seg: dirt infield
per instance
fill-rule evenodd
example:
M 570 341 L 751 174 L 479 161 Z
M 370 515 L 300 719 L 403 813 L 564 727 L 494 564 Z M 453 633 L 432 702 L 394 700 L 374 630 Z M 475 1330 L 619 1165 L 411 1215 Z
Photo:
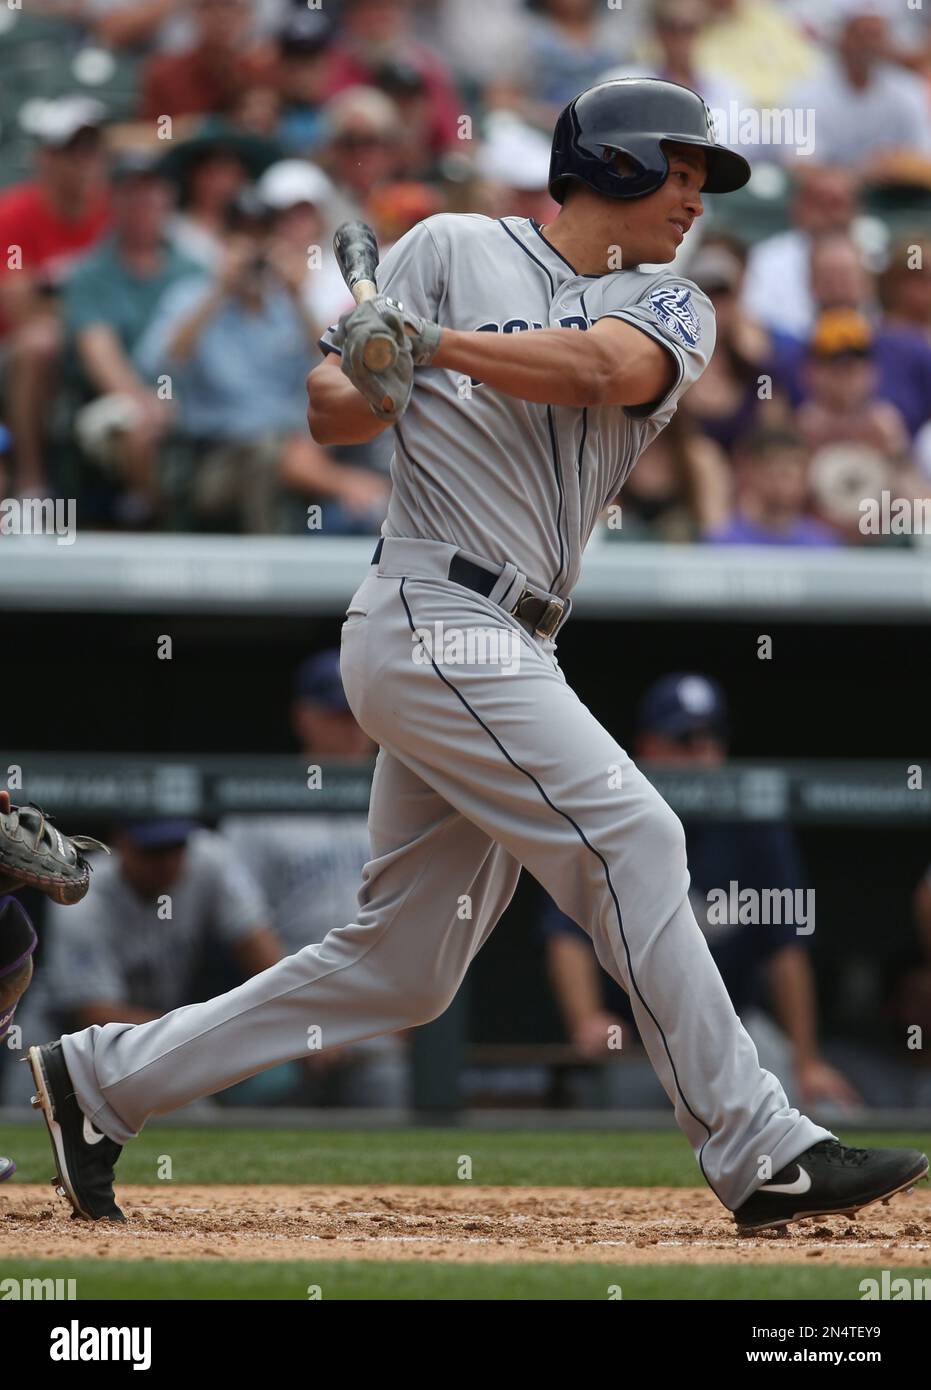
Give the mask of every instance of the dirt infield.
M 794 1225 L 788 1235 L 773 1232 L 752 1238 L 738 1235 L 730 1218 L 709 1191 L 686 1188 L 559 1188 L 481 1187 L 464 1184 L 455 1187 L 351 1186 L 132 1186 L 117 1191 L 129 1221 L 122 1227 L 71 1221 L 68 1206 L 45 1186 L 13 1183 L 0 1193 L 0 1255 L 10 1258 L 103 1257 L 133 1259 L 254 1259 L 456 1260 L 481 1262 L 576 1261 L 635 1264 L 690 1263 L 782 1264 L 816 1259 L 831 1264 L 931 1265 L 931 1192 L 927 1184 L 864 1212 L 855 1220 L 838 1216 Z

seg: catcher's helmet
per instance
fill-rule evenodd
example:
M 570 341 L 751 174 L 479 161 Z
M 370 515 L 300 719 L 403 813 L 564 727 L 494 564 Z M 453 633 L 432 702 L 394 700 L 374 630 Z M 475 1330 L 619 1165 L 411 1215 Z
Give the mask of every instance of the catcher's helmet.
M 712 114 L 700 94 L 678 84 L 652 78 L 626 78 L 603 82 L 581 93 L 562 111 L 555 126 L 549 176 L 549 190 L 553 199 L 562 204 L 567 181 L 575 179 L 606 195 L 619 198 L 639 198 L 655 192 L 665 180 L 670 169 L 661 141 L 677 141 L 697 146 L 706 150 L 707 176 L 702 192 L 723 193 L 737 190 L 749 181 L 751 170 L 743 156 L 716 144 Z M 640 169 L 636 175 L 621 175 L 612 166 L 614 153 L 627 154 Z

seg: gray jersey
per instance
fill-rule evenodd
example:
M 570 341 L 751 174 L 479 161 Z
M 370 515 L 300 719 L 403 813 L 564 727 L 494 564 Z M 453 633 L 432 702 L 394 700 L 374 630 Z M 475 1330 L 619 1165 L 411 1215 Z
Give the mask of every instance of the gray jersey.
M 397 427 L 391 494 L 383 535 L 448 541 L 500 563 L 511 561 L 533 583 L 566 597 L 578 580 L 582 554 L 601 510 L 617 493 L 641 453 L 673 416 L 680 397 L 705 369 L 715 343 L 714 310 L 698 287 L 667 268 L 651 274 L 634 269 L 582 276 L 550 245 L 531 219 L 442 214 L 418 224 L 391 248 L 378 269 L 378 287 L 420 315 L 460 330 L 507 332 L 557 326 L 585 330 L 603 316 L 617 317 L 641 329 L 670 352 L 677 367 L 675 383 L 663 399 L 644 407 L 565 407 L 526 402 L 445 369 L 419 368 L 409 406 Z M 331 328 L 320 344 L 332 350 Z

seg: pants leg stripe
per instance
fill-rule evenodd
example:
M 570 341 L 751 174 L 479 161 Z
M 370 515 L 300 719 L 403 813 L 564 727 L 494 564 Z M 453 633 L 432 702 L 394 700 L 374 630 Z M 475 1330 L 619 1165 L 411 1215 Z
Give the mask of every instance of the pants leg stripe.
M 609 866 L 602 853 L 589 842 L 582 829 L 570 815 L 554 804 L 535 775 L 516 761 L 507 751 L 498 737 L 489 727 L 460 691 L 443 673 L 431 655 L 430 663 L 436 675 L 454 694 L 466 710 L 492 740 L 505 759 L 518 771 L 531 781 L 548 806 L 571 825 L 583 844 L 601 863 L 608 889 L 612 900 L 627 961 L 629 977 L 639 1000 L 653 1022 L 661 1038 L 672 1072 L 678 1094 L 692 1118 L 705 1129 L 710 1140 L 711 1130 L 707 1123 L 695 1112 L 682 1090 L 664 1030 L 642 994 L 634 973 L 618 900 L 611 878 Z M 417 631 L 405 590 L 406 580 L 401 578 L 399 591 L 412 634 Z M 711 1190 L 715 1190 L 706 1173 L 702 1160 L 704 1144 L 698 1156 L 700 1169 Z

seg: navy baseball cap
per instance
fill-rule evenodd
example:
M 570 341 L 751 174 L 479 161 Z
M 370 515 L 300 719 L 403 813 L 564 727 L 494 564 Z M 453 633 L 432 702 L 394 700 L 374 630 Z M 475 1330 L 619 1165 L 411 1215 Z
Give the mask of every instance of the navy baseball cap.
M 720 685 L 711 678 L 695 673 L 675 673 L 661 678 L 649 687 L 641 702 L 638 717 L 638 726 L 641 732 L 653 732 L 677 738 L 699 730 L 709 730 L 723 738 L 727 730 L 727 706 L 726 697 Z
M 183 818 L 155 818 L 157 819 L 131 820 L 120 823 L 120 831 L 138 848 L 144 850 L 162 850 L 186 844 L 192 833 L 200 827 L 195 820 Z
M 295 674 L 294 693 L 297 698 L 330 710 L 348 713 L 350 708 L 344 692 L 340 670 L 340 655 L 338 649 L 328 649 L 312 656 L 302 663 Z

